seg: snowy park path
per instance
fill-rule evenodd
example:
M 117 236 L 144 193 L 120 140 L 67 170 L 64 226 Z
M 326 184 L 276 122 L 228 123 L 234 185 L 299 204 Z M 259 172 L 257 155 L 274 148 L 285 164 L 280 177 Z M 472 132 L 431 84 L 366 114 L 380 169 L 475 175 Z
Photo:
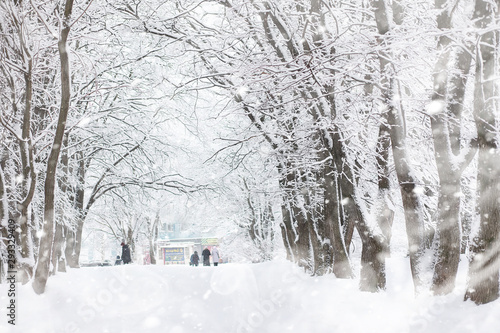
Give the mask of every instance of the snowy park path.
M 412 296 L 409 278 L 406 273 L 406 260 L 402 259 L 389 259 L 388 291 L 376 294 L 358 292 L 356 280 L 339 280 L 332 276 L 310 277 L 292 264 L 284 261 L 278 261 L 259 264 L 225 264 L 218 267 L 156 266 L 133 265 L 74 269 L 50 278 L 44 295 L 36 296 L 30 286 L 19 286 L 17 326 L 13 327 L 5 319 L 6 285 L 0 285 L 1 317 L 0 332 L 47 333 L 54 332 L 105 332 L 109 333 L 146 332 L 184 333 L 199 332 L 207 333 L 274 332 L 318 333 L 329 332 L 439 333 L 446 332 L 496 332 L 500 324 L 500 301 L 478 307 L 469 302 L 464 304 L 461 292 L 444 297 Z

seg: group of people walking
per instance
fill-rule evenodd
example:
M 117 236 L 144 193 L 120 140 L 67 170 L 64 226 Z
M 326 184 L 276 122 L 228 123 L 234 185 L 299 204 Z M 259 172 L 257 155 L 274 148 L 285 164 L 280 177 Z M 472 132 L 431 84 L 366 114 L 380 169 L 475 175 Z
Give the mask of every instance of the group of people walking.
M 220 254 L 216 246 L 213 246 L 211 252 L 206 246 L 204 249 L 201 254 L 203 259 L 203 266 L 210 266 L 210 256 L 212 256 L 212 259 L 214 266 L 217 266 L 221 259 Z M 190 265 L 193 266 L 198 266 L 200 259 L 200 258 L 197 251 L 194 251 L 190 258 Z
M 210 266 L 210 257 L 211 255 L 214 266 L 218 266 L 219 262 L 222 262 L 218 248 L 214 245 L 211 252 L 206 246 L 201 254 L 203 261 L 203 266 Z M 128 264 L 132 262 L 131 258 L 130 249 L 129 247 L 123 240 L 121 244 L 122 248 L 122 256 L 117 256 L 115 263 L 115 265 Z M 194 251 L 190 258 L 190 266 L 198 266 L 199 264 L 200 258 L 197 251 Z

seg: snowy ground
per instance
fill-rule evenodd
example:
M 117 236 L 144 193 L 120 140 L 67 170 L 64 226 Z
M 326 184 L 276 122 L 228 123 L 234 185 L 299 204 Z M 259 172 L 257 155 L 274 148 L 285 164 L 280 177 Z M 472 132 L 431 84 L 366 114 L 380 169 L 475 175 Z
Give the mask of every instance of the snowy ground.
M 376 294 L 362 293 L 357 290 L 357 280 L 339 280 L 332 276 L 309 277 L 292 264 L 281 260 L 260 264 L 225 264 L 218 267 L 162 266 L 147 266 L 133 265 L 74 269 L 50 278 L 44 295 L 36 296 L 30 286 L 17 286 L 16 311 L 16 326 L 7 324 L 7 284 L 0 285 L 0 332 L 46 333 L 53 332 L 164 332 L 168 333 L 285 332 L 307 333 L 338 332 L 430 333 L 465 332 L 498 332 L 500 325 L 500 301 L 481 306 L 462 301 L 465 280 L 462 266 L 455 294 L 444 297 L 413 296 L 407 260 L 403 257 L 388 259 L 388 291 Z

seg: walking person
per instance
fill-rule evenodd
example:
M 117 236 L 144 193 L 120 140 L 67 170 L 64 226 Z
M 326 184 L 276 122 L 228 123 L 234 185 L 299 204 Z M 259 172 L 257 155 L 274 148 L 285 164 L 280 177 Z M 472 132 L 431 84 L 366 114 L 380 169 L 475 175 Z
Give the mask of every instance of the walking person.
M 219 261 L 220 257 L 220 254 L 218 249 L 215 245 L 213 248 L 212 246 L 212 258 L 214 265 L 214 266 L 218 266 Z
M 122 248 L 122 256 L 121 256 L 123 264 L 127 264 L 131 263 L 131 258 L 130 249 L 128 245 L 127 245 L 123 240 L 121 244 Z
M 197 251 L 193 251 L 195 252 L 191 255 L 190 260 L 190 265 L 193 266 L 198 266 L 199 262 L 199 258 L 200 259 Z
M 205 266 L 210 266 L 210 257 L 211 253 L 210 251 L 206 246 L 202 252 L 203 262 L 204 267 Z

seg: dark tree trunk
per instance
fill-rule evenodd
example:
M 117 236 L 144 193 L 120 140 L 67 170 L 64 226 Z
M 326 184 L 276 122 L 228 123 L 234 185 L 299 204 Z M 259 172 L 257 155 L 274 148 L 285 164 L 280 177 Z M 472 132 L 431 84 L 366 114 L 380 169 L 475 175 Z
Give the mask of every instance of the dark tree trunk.
M 360 290 L 365 291 L 374 292 L 386 289 L 386 282 L 385 259 L 389 256 L 390 250 L 390 246 L 391 232 L 394 213 L 390 206 L 388 197 L 390 188 L 388 163 L 389 165 L 390 136 L 388 127 L 383 123 L 379 130 L 379 136 L 377 144 L 377 158 L 378 180 L 379 191 L 376 210 L 377 224 L 380 229 L 380 234 L 378 235 L 368 228 L 363 219 L 359 208 L 352 207 L 351 210 L 360 216 L 357 227 L 363 243 L 361 259 L 361 263 Z
M 387 110 L 387 119 L 390 130 L 390 136 L 396 172 L 401 193 L 406 225 L 406 231 L 408 238 L 408 245 L 411 271 L 415 289 L 417 292 L 422 283 L 419 272 L 420 259 L 423 247 L 423 208 L 416 190 L 417 181 L 413 175 L 409 162 L 409 157 L 406 148 L 406 131 L 403 110 L 399 110 L 395 107 L 393 95 L 394 82 L 392 66 L 390 62 L 391 57 L 389 51 L 380 51 L 380 69 L 382 77 L 382 98 Z M 390 27 L 387 15 L 385 3 L 383 0 L 373 0 L 372 5 L 374 9 L 377 27 L 382 40 L 385 34 L 389 31 Z
M 360 291 L 376 292 L 385 289 L 386 285 L 385 260 L 385 256 L 386 240 L 380 229 L 378 233 L 366 224 L 365 216 L 363 215 L 359 200 L 355 193 L 355 182 L 353 173 L 350 166 L 345 165 L 340 167 L 342 171 L 341 183 L 340 185 L 343 196 L 343 208 L 348 220 L 353 220 L 355 226 L 362 241 L 361 265 L 360 278 Z
M 498 30 L 488 29 L 480 37 L 476 57 L 476 69 L 474 99 L 474 115 L 477 131 L 479 153 L 478 160 L 478 210 L 480 222 L 479 230 L 476 237 L 472 240 L 471 251 L 472 256 L 468 274 L 469 278 L 465 298 L 473 301 L 477 304 L 483 304 L 494 301 L 499 298 L 500 242 L 500 148 L 494 133 L 498 133 L 497 103 L 495 99 L 498 93 L 496 89 L 497 79 L 493 81 L 496 65 L 495 49 L 498 44 Z M 495 1 L 496 7 L 495 9 L 492 2 L 484 0 L 476 0 L 474 15 L 476 27 L 482 31 L 496 23 L 500 1 Z
M 79 268 L 79 260 L 81 247 L 83 227 L 87 212 L 84 208 L 84 195 L 86 167 L 86 163 L 81 152 L 76 153 L 77 161 L 77 166 L 76 170 L 77 180 L 77 185 L 75 189 L 74 206 L 77 213 L 76 221 L 74 221 L 73 228 L 67 228 L 66 236 L 65 255 L 66 261 L 69 267 L 74 268 Z
M 438 218 L 437 222 L 438 240 L 436 262 L 433 279 L 433 291 L 437 294 L 447 294 L 453 291 L 454 287 L 460 259 L 460 246 L 461 242 L 460 229 L 460 197 L 456 195 L 460 192 L 460 183 L 458 179 L 453 180 L 447 177 L 447 181 L 442 181 L 440 185 L 438 200 Z M 441 176 L 440 179 L 445 179 Z
M 310 255 L 311 249 L 309 224 L 310 224 L 308 217 L 304 212 L 304 211 L 295 205 L 293 205 L 292 212 L 294 218 L 297 226 L 296 228 L 297 236 L 295 240 L 295 243 L 297 255 L 296 262 L 302 267 L 311 268 L 311 260 L 313 260 Z M 295 193 L 293 198 L 297 198 L 302 194 Z
M 424 233 L 422 212 L 423 208 L 416 190 L 417 181 L 414 177 L 408 162 L 409 158 L 405 147 L 403 119 L 401 114 L 396 110 L 389 106 L 388 115 L 388 120 L 391 127 L 391 140 L 396 172 L 401 193 L 406 225 L 406 231 L 408 238 L 408 244 L 411 272 L 416 292 L 421 285 L 421 281 L 419 273 L 420 258 L 423 250 L 423 237 Z M 386 99 L 388 105 L 390 105 L 390 101 Z
M 281 174 L 280 187 L 283 192 L 283 201 L 282 206 L 283 222 L 281 226 L 283 240 L 289 257 L 300 266 L 309 269 L 314 267 L 311 256 L 312 245 L 310 241 L 310 218 L 301 207 L 298 207 L 297 202 L 301 200 L 308 201 L 307 194 L 295 189 L 302 180 L 298 170 L 296 170 L 290 161 L 286 161 L 286 168 L 284 164 L 278 165 L 278 170 Z
M 74 251 L 75 251 L 76 235 L 76 231 L 71 229 L 67 226 L 65 234 L 66 235 L 65 239 L 66 241 L 65 248 L 65 256 L 67 265 L 71 268 L 77 268 L 79 267 L 77 258 L 76 257 Z
M 461 151 L 461 123 L 463 108 L 463 103 L 465 96 L 466 85 L 471 66 L 473 50 L 474 49 L 470 48 L 466 50 L 460 49 L 456 61 L 456 67 L 459 72 L 451 76 L 449 87 L 450 101 L 448 107 L 451 114 L 455 121 L 450 121 L 448 124 L 451 148 L 451 152 L 456 156 L 460 155 Z M 460 208 L 460 220 L 462 233 L 461 242 L 461 253 L 464 254 L 467 247 L 472 221 L 472 215 L 465 209 Z M 466 199 L 471 190 L 468 186 L 464 185 L 463 177 L 461 180 L 461 191 Z M 471 149 L 477 150 L 477 147 L 468 147 Z
M 341 215 L 342 229 L 343 236 L 346 250 L 346 253 L 349 255 L 351 251 L 352 239 L 354 234 L 355 226 L 355 221 L 353 218 L 349 218 L 344 212 L 343 206 L 340 212 Z M 339 198 L 341 202 L 342 200 L 342 195 L 339 190 Z
M 280 223 L 280 227 L 282 239 L 286 250 L 287 259 L 291 261 L 295 261 L 295 257 L 296 253 L 295 254 L 294 240 L 295 238 L 293 234 L 292 223 L 291 213 L 287 203 L 282 203 L 281 207 L 282 217 L 282 222 Z
M 66 272 L 64 259 L 62 256 L 62 246 L 64 242 L 64 229 L 63 225 L 62 216 L 57 216 L 55 223 L 55 228 L 53 248 L 52 259 L 51 257 L 52 263 L 52 270 L 51 275 L 55 275 L 57 271 L 58 272 Z
M 20 196 L 20 200 L 12 203 L 13 208 L 10 213 L 15 216 L 19 227 L 16 232 L 17 242 L 19 246 L 19 255 L 23 260 L 17 260 L 17 279 L 24 284 L 28 282 L 32 275 L 33 271 L 32 228 L 29 219 L 30 206 L 35 192 L 36 184 L 36 173 L 34 169 L 34 162 L 33 149 L 31 137 L 31 119 L 33 92 L 32 75 L 33 63 L 29 47 L 26 42 L 22 33 L 24 27 L 22 22 L 14 20 L 12 28 L 19 36 L 19 43 L 17 52 L 19 59 L 14 60 L 20 64 L 24 64 L 22 71 L 24 78 L 25 91 L 22 97 L 24 102 L 24 109 L 22 113 L 21 133 L 21 137 L 18 137 L 19 153 L 21 163 L 19 172 L 22 176 Z M 13 113 L 15 114 L 19 111 L 17 106 L 18 100 L 15 82 L 17 80 L 7 71 L 1 70 L 7 76 L 7 81 L 11 90 L 11 94 Z M 15 6 L 11 8 L 14 11 L 22 11 L 22 8 Z M 12 13 L 14 18 L 19 13 Z
M 156 216 L 152 224 L 153 225 L 148 225 L 149 237 L 149 250 L 150 262 L 152 265 L 156 265 L 157 261 L 156 260 L 156 250 L 155 248 L 156 242 L 158 238 L 158 226 L 160 219 L 159 214 L 158 212 Z M 150 220 L 147 221 L 150 223 Z
M 439 38 L 437 47 L 440 54 L 434 68 L 433 81 L 434 91 L 432 96 L 431 125 L 433 137 L 435 159 L 438 171 L 440 185 L 438 195 L 438 204 L 437 229 L 438 236 L 436 260 L 434 271 L 432 290 L 437 294 L 448 294 L 454 290 L 460 257 L 461 238 L 460 223 L 460 198 L 459 194 L 461 189 L 460 178 L 468 160 L 458 166 L 453 165 L 454 156 L 460 154 L 461 138 L 460 132 L 462 103 L 464 98 L 467 73 L 470 66 L 470 57 L 467 51 L 459 50 L 458 66 L 461 71 L 450 78 L 448 77 L 451 48 L 451 39 L 444 33 Z M 447 0 L 436 0 L 435 5 L 440 11 L 437 21 L 439 27 L 443 32 L 451 29 L 451 18 Z M 448 92 L 449 80 L 452 87 Z
M 154 242 L 150 241 L 150 248 L 149 252 L 150 256 L 150 261 L 152 265 L 156 265 L 157 263 L 156 259 L 156 255 L 154 245 L 155 247 Z
M 348 256 L 347 250 L 344 241 L 343 233 L 341 227 L 339 212 L 340 208 L 340 201 L 338 197 L 338 183 L 336 177 L 335 167 L 333 165 L 328 168 L 325 167 L 324 183 L 325 191 L 325 204 L 324 202 L 325 215 L 324 220 L 327 227 L 327 234 L 331 242 L 333 258 L 333 272 L 337 278 L 352 278 L 353 274 Z M 327 165 L 334 163 L 332 161 L 327 163 Z
M 451 75 L 449 86 L 449 95 L 450 95 L 448 108 L 450 113 L 455 121 L 450 121 L 448 124 L 450 140 L 451 151 L 456 156 L 460 155 L 461 151 L 461 141 L 462 137 L 461 132 L 461 122 L 463 110 L 463 103 L 465 95 L 466 86 L 471 67 L 473 48 L 471 47 L 465 50 L 461 48 L 458 52 L 455 66 L 458 70 L 457 72 Z
M 343 171 L 345 159 L 345 148 L 341 136 L 341 130 L 336 123 L 337 109 L 335 95 L 335 82 L 328 83 L 316 88 L 314 83 L 310 86 L 308 93 L 315 99 L 315 105 L 311 105 L 311 112 L 318 126 L 316 141 L 320 142 L 318 160 L 323 162 L 323 183 L 320 184 L 324 187 L 324 221 L 333 257 L 333 273 L 340 278 L 350 278 L 354 276 L 349 258 L 348 250 L 351 241 L 354 221 L 349 221 L 349 216 L 343 215 L 341 200 L 344 194 L 340 188 L 343 180 Z M 325 26 L 323 2 L 319 0 L 311 0 L 312 46 L 320 50 L 323 56 L 327 58 L 335 55 L 335 48 L 326 46 L 325 40 L 331 36 Z M 330 125 L 330 129 L 322 129 L 320 124 L 326 120 Z M 304 41 L 304 49 L 308 52 L 312 51 L 311 46 Z M 330 69 L 332 81 L 336 73 Z M 308 100 L 308 96 L 305 96 L 304 100 Z M 354 193 L 349 191 L 348 196 Z
M 47 162 L 47 167 L 45 183 L 45 198 L 44 217 L 43 234 L 40 242 L 39 257 L 34 279 L 33 284 L 34 291 L 38 294 L 44 293 L 46 284 L 49 274 L 54 232 L 55 209 L 54 205 L 55 199 L 56 173 L 59 156 L 61 149 L 67 118 L 69 111 L 71 94 L 69 56 L 67 47 L 67 40 L 70 29 L 70 21 L 73 5 L 73 0 L 66 0 L 61 33 L 58 45 L 61 63 L 61 101 L 58 121 L 52 149 Z
M 36 174 L 34 168 L 34 159 L 32 142 L 31 137 L 31 110 L 33 89 L 32 88 L 32 58 L 27 59 L 28 66 L 27 71 L 24 75 L 26 92 L 25 101 L 25 106 L 23 118 L 22 135 L 23 140 L 19 143 L 22 166 L 23 182 L 23 199 L 19 204 L 20 214 L 19 218 L 21 247 L 21 257 L 27 259 L 33 256 L 31 237 L 32 227 L 29 223 L 29 214 L 30 206 L 34 196 L 36 185 Z M 33 274 L 33 266 L 23 263 L 18 266 L 18 278 L 23 284 L 27 283 Z
M 461 183 L 461 187 L 463 195 L 463 203 L 464 209 L 462 209 L 461 214 L 462 239 L 461 240 L 461 254 L 466 254 L 469 247 L 469 239 L 471 234 L 473 222 L 474 221 L 475 199 L 476 191 L 472 188 L 471 183 L 472 181 L 463 177 Z
M 392 234 L 392 226 L 395 212 L 390 197 L 390 184 L 389 157 L 391 145 L 390 136 L 390 131 L 386 124 L 386 117 L 384 117 L 383 122 L 380 126 L 376 151 L 377 155 L 378 185 L 378 194 L 377 221 L 385 238 L 383 253 L 385 257 L 390 257 L 390 245 Z
M 55 231 L 53 246 L 52 263 L 53 268 L 51 274 L 55 275 L 57 271 L 66 272 L 65 257 L 63 255 L 63 246 L 66 244 L 65 239 L 67 235 L 67 228 L 65 224 L 64 205 L 59 204 L 56 210 Z M 71 195 L 68 189 L 69 175 L 68 139 L 68 134 L 66 134 L 63 139 L 63 143 L 61 159 L 61 176 L 58 182 L 61 196 L 67 198 Z

